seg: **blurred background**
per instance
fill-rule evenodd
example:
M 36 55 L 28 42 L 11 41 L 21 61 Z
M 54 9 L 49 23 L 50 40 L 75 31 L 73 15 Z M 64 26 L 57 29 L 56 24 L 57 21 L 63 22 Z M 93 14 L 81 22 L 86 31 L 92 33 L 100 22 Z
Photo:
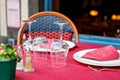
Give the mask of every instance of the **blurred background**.
M 11 38 L 16 40 L 18 31 L 20 27 L 22 24 L 22 20 L 24 20 L 26 19 L 33 14 L 38 12 L 45 11 L 57 11 L 62 13 L 70 18 L 75 24 L 79 32 L 79 34 L 86 34 L 102 36 L 109 37 L 119 38 L 120 28 L 120 0 L 0 0 L 0 41 L 2 41 L 6 42 L 7 40 L 7 39 Z

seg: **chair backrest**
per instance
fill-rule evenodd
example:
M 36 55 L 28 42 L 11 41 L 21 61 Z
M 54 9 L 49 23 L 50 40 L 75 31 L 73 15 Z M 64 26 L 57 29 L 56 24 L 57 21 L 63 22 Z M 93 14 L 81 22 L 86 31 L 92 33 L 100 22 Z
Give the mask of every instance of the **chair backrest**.
M 73 34 L 75 37 L 75 42 L 79 42 L 78 33 L 77 29 L 74 23 L 66 16 L 58 12 L 52 11 L 42 11 L 44 12 L 39 12 L 34 14 L 27 19 L 30 20 L 36 20 L 36 22 L 32 23 L 31 26 L 31 33 L 32 37 L 38 36 L 41 35 L 47 36 L 47 38 L 53 38 L 53 37 L 55 38 L 59 38 L 59 30 L 60 30 L 57 24 L 56 26 L 54 23 L 56 21 L 63 21 L 68 23 L 64 25 L 63 28 L 63 39 L 68 40 L 72 40 Z M 24 22 L 24 23 L 20 28 L 18 33 L 17 42 L 18 45 L 22 43 L 23 37 L 25 35 L 27 40 L 29 32 L 28 30 L 29 30 L 27 22 Z M 52 34 L 52 37 L 51 36 Z

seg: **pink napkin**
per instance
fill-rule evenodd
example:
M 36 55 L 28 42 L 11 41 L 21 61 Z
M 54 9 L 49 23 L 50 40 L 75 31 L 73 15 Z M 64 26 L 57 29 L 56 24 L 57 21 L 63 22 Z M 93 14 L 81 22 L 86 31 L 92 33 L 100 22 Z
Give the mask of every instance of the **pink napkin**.
M 107 46 L 104 47 L 100 48 L 99 48 L 93 51 L 89 52 L 87 52 L 84 56 L 83 54 L 82 58 L 86 58 L 93 59 L 101 61 L 112 60 L 118 59 L 119 58 L 119 54 L 116 48 L 115 48 L 111 45 Z

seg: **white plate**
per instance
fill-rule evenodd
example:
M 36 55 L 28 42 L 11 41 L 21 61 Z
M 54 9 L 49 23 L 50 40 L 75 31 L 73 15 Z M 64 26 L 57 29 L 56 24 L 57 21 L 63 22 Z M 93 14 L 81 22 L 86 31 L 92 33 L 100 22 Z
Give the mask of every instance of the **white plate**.
M 44 48 L 39 48 L 37 47 L 32 50 L 31 48 L 32 51 L 43 52 L 49 52 L 51 50 Z
M 75 47 L 75 43 L 70 41 L 64 40 L 64 42 L 65 42 L 69 45 L 69 49 L 70 49 Z M 26 48 L 30 48 L 32 51 L 32 45 L 28 45 L 26 40 L 23 44 L 25 47 Z M 36 49 L 36 51 L 48 52 L 47 51 L 49 52 L 50 50 L 45 49 L 41 48 L 40 49 Z
M 107 66 L 105 67 L 109 66 L 108 67 L 120 66 L 120 58 L 115 60 L 103 61 L 99 61 L 90 59 L 82 58 L 82 56 L 86 54 L 86 53 L 94 50 L 96 49 L 88 49 L 80 51 L 79 51 L 74 54 L 73 57 L 76 61 L 86 64 L 90 65 L 99 66 Z M 120 50 L 117 51 L 120 53 Z
M 31 50 L 32 46 L 32 45 L 28 43 L 28 40 L 26 40 L 23 44 L 25 48 L 30 48 Z
M 69 49 L 74 48 L 75 47 L 75 43 L 70 41 L 64 40 L 64 42 L 65 42 L 69 45 Z

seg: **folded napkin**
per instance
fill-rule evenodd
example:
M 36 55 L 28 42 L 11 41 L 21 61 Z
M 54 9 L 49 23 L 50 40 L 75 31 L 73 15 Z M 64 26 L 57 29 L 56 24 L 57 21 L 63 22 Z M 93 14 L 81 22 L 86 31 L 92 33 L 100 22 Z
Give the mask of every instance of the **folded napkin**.
M 97 49 L 93 51 L 87 52 L 84 56 L 83 54 L 82 58 L 86 58 L 93 59 L 101 61 L 112 60 L 118 59 L 119 58 L 119 54 L 116 48 L 115 48 L 111 45 L 103 47 Z

